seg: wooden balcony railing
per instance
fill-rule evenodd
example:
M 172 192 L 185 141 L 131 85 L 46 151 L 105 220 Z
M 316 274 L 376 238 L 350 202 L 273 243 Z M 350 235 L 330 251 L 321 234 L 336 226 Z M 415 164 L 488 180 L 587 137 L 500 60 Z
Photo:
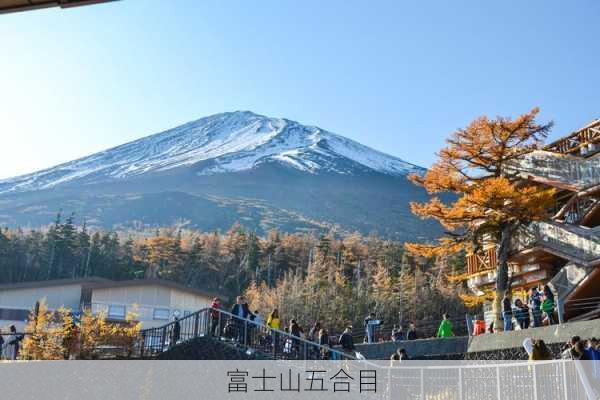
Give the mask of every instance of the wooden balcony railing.
M 468 274 L 475 274 L 480 272 L 492 270 L 496 268 L 497 259 L 496 256 L 496 248 L 490 248 L 467 256 L 467 266 Z
M 599 151 L 600 151 L 600 120 L 596 120 L 583 128 L 546 146 L 545 150 L 549 151 L 581 156 L 589 156 Z

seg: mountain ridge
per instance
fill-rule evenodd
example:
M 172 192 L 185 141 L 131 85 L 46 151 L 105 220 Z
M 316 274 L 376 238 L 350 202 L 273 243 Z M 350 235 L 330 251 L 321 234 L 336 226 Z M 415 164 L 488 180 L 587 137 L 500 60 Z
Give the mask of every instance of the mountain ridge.
M 74 213 L 91 227 L 106 229 L 143 229 L 173 226 L 212 231 L 225 231 L 238 222 L 262 235 L 273 228 L 288 232 L 304 231 L 323 232 L 327 231 L 373 233 L 399 240 L 427 239 L 439 235 L 441 228 L 434 221 L 422 221 L 410 212 L 409 202 L 429 199 L 424 189 L 414 185 L 406 177 L 412 173 L 422 174 L 425 169 L 314 126 L 305 126 L 297 122 L 281 118 L 270 118 L 249 112 L 230 112 L 206 117 L 44 170 L 0 181 L 0 226 L 38 227 L 51 224 L 60 209 L 65 214 Z
M 355 141 L 314 126 L 307 126 L 286 118 L 271 118 L 248 111 L 237 111 L 217 114 L 191 121 L 171 129 L 151 135 L 71 161 L 32 173 L 0 180 L 0 193 L 51 188 L 69 182 L 96 182 L 108 179 L 120 179 L 203 163 L 205 167 L 197 173 L 205 175 L 251 169 L 262 163 L 275 162 L 310 173 L 329 171 L 345 174 L 354 172 L 347 166 L 341 167 L 338 159 L 350 160 L 364 168 L 391 175 L 405 175 L 411 173 L 422 173 L 424 169 L 401 159 L 370 148 Z

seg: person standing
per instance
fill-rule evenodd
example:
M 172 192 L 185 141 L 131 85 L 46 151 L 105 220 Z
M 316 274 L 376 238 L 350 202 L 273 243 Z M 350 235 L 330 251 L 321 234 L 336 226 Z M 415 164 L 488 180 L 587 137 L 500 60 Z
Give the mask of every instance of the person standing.
M 417 338 L 417 334 L 416 327 L 414 322 L 410 322 L 406 337 L 407 340 L 416 340 Z
M 231 312 L 233 316 L 234 322 L 235 336 L 238 342 L 244 342 L 244 322 L 248 317 L 250 313 L 248 305 L 243 296 L 238 296 L 236 299 L 236 304 L 232 307 Z
M 181 328 L 181 326 L 178 317 L 174 317 L 174 321 L 173 326 L 171 333 L 171 341 L 170 346 L 172 346 L 176 345 L 180 338 Z
M 235 316 L 242 320 L 247 319 L 250 313 L 248 304 L 243 296 L 238 296 L 236 299 L 236 303 L 232 308 L 231 313 Z
M 383 321 L 381 320 L 376 319 L 376 315 L 375 313 L 371 313 L 364 320 L 365 324 L 365 328 L 367 337 L 367 343 L 375 343 L 375 329 L 382 324 L 383 324 Z
M 321 329 L 321 323 L 318 321 L 316 321 L 309 331 L 309 333 L 307 339 L 312 342 L 318 342 L 318 339 L 319 333 Z
M 307 338 L 308 341 L 318 343 L 319 341 L 319 333 L 322 327 L 320 322 L 316 321 L 309 331 Z M 311 357 L 316 357 L 320 356 L 319 347 L 317 346 L 310 346 L 310 349 Z
M 17 335 L 16 327 L 12 324 L 9 329 L 10 334 L 5 340 L 4 349 L 5 349 L 4 353 L 7 360 L 16 360 L 19 352 L 19 345 L 22 338 L 20 335 Z
M 262 317 L 260 314 L 259 310 L 255 310 L 253 314 L 252 311 L 249 315 L 249 318 L 252 323 L 248 325 L 248 332 L 249 336 L 248 341 L 248 345 L 251 345 L 255 343 L 262 343 L 262 326 L 264 322 Z
M 271 329 L 270 333 L 273 344 L 274 349 L 277 349 L 279 345 L 279 335 L 278 331 L 280 330 L 280 320 L 277 307 L 275 308 L 268 317 L 266 325 Z
M 538 327 L 542 326 L 542 315 L 541 306 L 542 302 L 540 293 L 536 287 L 532 287 L 530 290 L 529 303 L 532 313 L 533 319 L 533 327 Z
M 510 290 L 506 290 L 502 302 L 502 313 L 504 324 L 504 331 L 512 331 L 512 319 L 513 315 L 511 299 L 511 294 Z
M 600 353 L 597 349 L 598 344 L 598 340 L 596 338 L 592 338 L 587 340 L 585 348 L 591 360 L 598 361 L 600 360 Z M 596 366 L 594 370 L 597 370 Z
M 210 316 L 211 318 L 211 323 L 209 335 L 219 337 L 221 334 L 220 317 L 220 313 L 221 305 L 219 297 L 214 297 L 211 306 Z
M 295 319 L 291 319 L 293 320 L 290 320 L 289 331 L 290 334 L 296 338 L 293 338 L 292 347 L 293 350 L 297 356 L 299 355 L 300 345 L 300 341 L 299 339 L 303 336 L 304 332 L 302 328 L 300 326 Z
M 552 360 L 553 358 L 552 353 L 543 340 L 539 339 L 540 340 L 532 340 L 532 350 L 529 356 L 529 360 L 531 361 Z
M 449 320 L 448 316 L 445 312 L 442 317 L 444 317 L 443 318 L 438 329 L 437 336 L 437 337 L 442 338 L 450 337 L 454 336 L 452 325 L 451 321 Z
M 338 340 L 343 350 L 347 352 L 353 352 L 355 347 L 354 344 L 352 334 L 352 326 L 347 326 L 342 334 Z
M 566 347 L 564 349 L 561 354 L 561 358 L 564 359 L 572 359 L 572 350 L 575 346 L 581 339 L 580 336 L 576 335 L 571 337 L 569 341 L 566 343 Z
M 399 327 L 394 326 L 392 330 L 392 332 L 391 337 L 392 341 L 397 342 L 404 340 L 404 336 L 401 324 Z
M 320 350 L 320 359 L 325 360 L 329 359 L 329 350 L 330 346 L 329 335 L 326 329 L 320 329 L 318 333 L 318 341 L 321 347 Z
M 518 324 L 521 329 L 528 329 L 530 322 L 529 309 L 527 305 L 523 303 L 520 299 L 516 299 L 514 305 L 515 303 L 515 316 L 517 320 Z
M 259 330 L 261 326 L 261 325 L 265 324 L 264 323 L 263 317 L 260 314 L 259 310 L 255 310 L 255 311 L 253 314 L 253 320 L 255 323 L 255 328 L 256 326 Z
M 277 307 L 271 313 L 268 318 L 267 320 L 267 324 L 266 324 L 269 328 L 279 330 L 280 328 L 280 320 Z
M 592 360 L 590 356 L 586 351 L 584 343 L 581 339 L 570 349 L 570 355 L 572 360 L 590 361 Z
M 554 309 L 555 305 L 554 300 L 554 295 L 548 285 L 543 286 L 543 299 L 541 307 L 541 310 L 544 314 L 547 320 L 549 325 L 553 325 L 555 323 L 554 316 Z

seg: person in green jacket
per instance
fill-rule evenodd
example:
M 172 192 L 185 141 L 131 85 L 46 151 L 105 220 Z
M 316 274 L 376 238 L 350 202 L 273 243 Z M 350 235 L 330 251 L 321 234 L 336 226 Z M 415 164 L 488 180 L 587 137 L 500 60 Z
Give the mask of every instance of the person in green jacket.
M 438 329 L 437 336 L 438 337 L 442 338 L 454 336 L 454 334 L 452 330 L 452 324 L 450 320 L 449 321 L 448 316 L 447 314 L 443 314 L 443 320 L 442 320 Z
M 548 285 L 543 286 L 543 300 L 541 306 L 541 310 L 546 317 L 549 325 L 555 324 L 554 315 L 554 310 L 555 306 L 554 301 L 554 295 Z

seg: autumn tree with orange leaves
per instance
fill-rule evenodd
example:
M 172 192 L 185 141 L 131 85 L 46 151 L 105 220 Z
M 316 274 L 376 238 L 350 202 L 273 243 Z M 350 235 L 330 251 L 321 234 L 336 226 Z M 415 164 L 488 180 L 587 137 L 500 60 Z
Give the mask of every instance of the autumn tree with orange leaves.
M 483 116 L 475 120 L 465 128 L 457 130 L 447 140 L 447 146 L 440 150 L 437 162 L 422 176 L 414 175 L 410 177 L 413 182 L 424 187 L 430 194 L 443 193 L 454 193 L 459 198 L 446 204 L 436 195 L 427 203 L 411 203 L 412 212 L 423 218 L 435 218 L 447 231 L 435 244 L 410 243 L 405 246 L 411 253 L 428 257 L 443 257 L 463 251 L 478 251 L 487 237 L 497 242 L 497 272 L 494 310 L 500 310 L 500 303 L 504 293 L 509 288 L 508 269 L 509 246 L 512 236 L 519 227 L 532 221 L 544 218 L 553 199 L 554 191 L 529 184 L 506 172 L 504 168 L 506 163 L 540 147 L 551 128 L 553 123 L 540 124 L 535 120 L 540 109 L 536 108 L 514 119 L 503 117 L 492 119 Z M 501 328 L 500 312 L 496 312 L 495 328 Z

